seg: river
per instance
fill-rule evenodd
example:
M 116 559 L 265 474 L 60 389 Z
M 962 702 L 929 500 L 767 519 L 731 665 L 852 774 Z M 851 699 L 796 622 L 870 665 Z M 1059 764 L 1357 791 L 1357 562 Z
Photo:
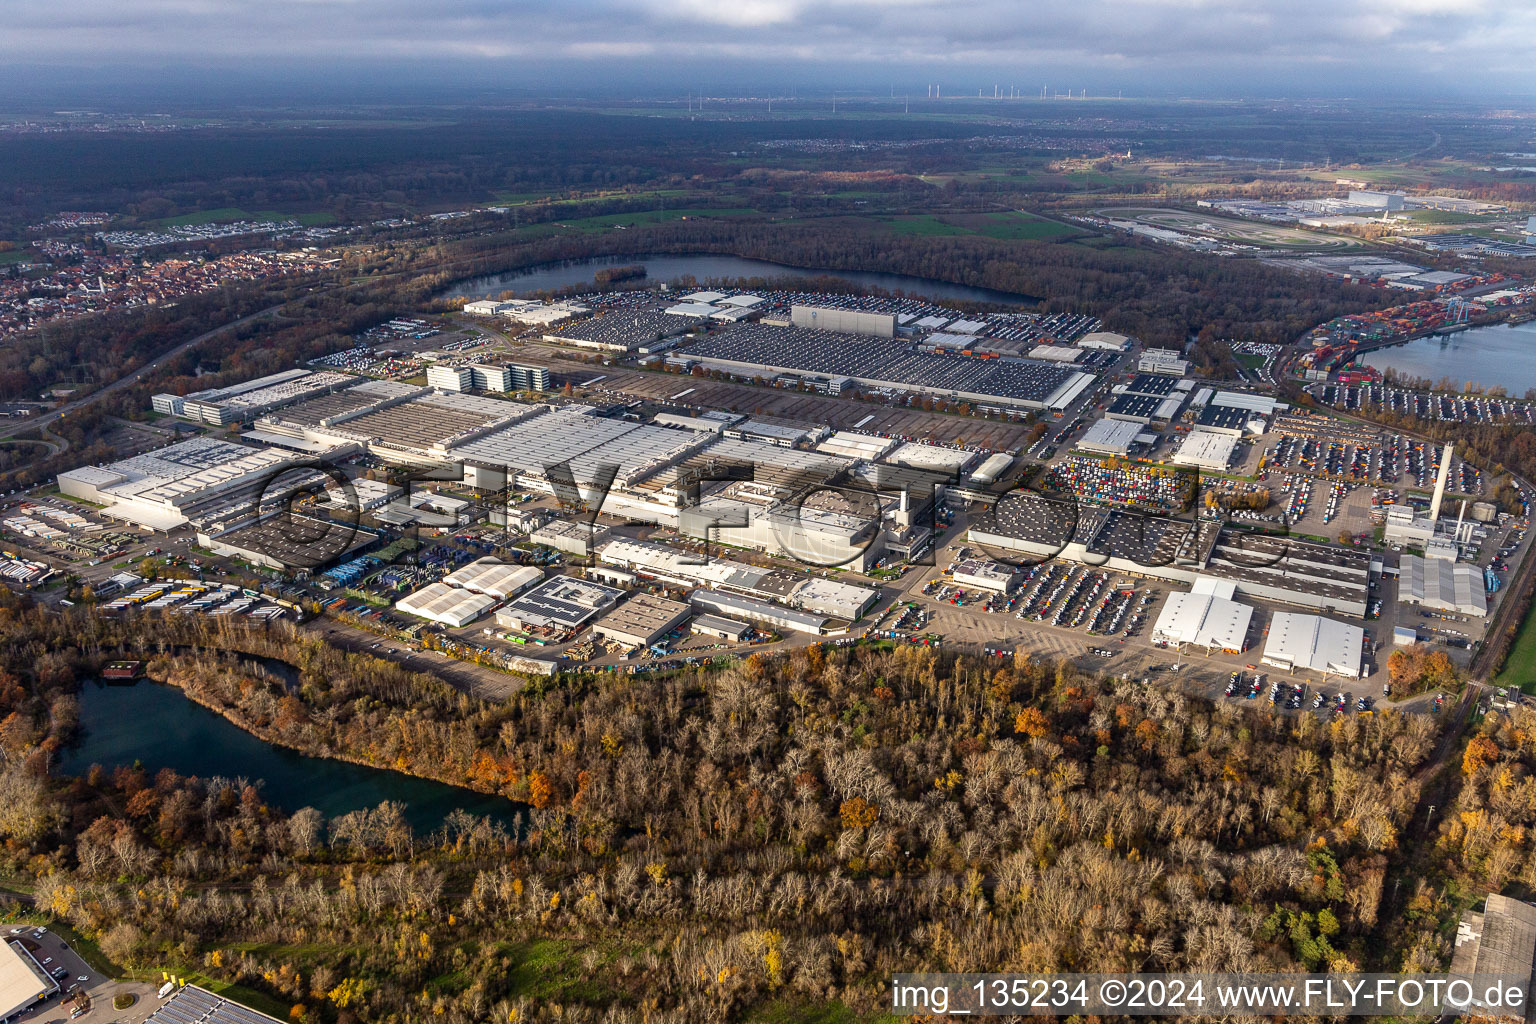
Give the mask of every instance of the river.
M 1504 324 L 1481 326 L 1446 336 L 1430 336 L 1367 353 L 1360 359 L 1367 365 L 1384 370 L 1390 368 L 1400 373 L 1437 381 L 1448 376 L 1460 387 L 1467 381 L 1474 381 L 1485 386 L 1502 385 L 1511 396 L 1520 397 L 1529 388 L 1536 388 L 1536 320 L 1516 325 Z
M 808 270 L 762 260 L 715 254 L 609 257 L 574 261 L 466 279 L 450 285 L 442 294 L 454 298 L 477 299 L 512 291 L 523 295 L 592 283 L 594 273 L 601 268 L 643 264 L 647 270 L 647 281 L 653 283 L 671 281 L 688 275 L 697 280 L 749 278 L 788 278 L 808 279 L 819 276 L 834 276 L 862 286 L 925 296 L 931 298 L 1033 306 L 1039 301 L 1034 297 L 893 273 L 843 270 Z
M 145 680 L 130 686 L 108 686 L 86 681 L 80 694 L 80 743 L 64 751 L 58 769 L 62 774 L 83 775 L 92 763 L 109 768 L 139 762 L 150 775 L 166 767 L 184 775 L 260 780 L 264 801 L 289 813 L 309 805 L 332 817 L 375 806 L 386 800 L 404 803 L 406 819 L 419 834 L 431 833 L 455 809 L 491 818 L 515 832 L 519 809 L 512 801 L 387 770 L 305 755 L 264 742 L 184 696 L 178 689 Z

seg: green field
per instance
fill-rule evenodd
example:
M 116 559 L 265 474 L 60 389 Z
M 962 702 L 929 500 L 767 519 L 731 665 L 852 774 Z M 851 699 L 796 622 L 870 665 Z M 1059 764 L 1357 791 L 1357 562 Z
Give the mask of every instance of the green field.
M 1438 210 L 1420 209 L 1398 214 L 1419 223 L 1426 224 L 1449 224 L 1460 225 L 1479 222 L 1485 219 L 1482 215 Z
M 1077 228 L 1020 211 L 1011 211 L 1006 213 L 988 214 L 982 216 L 980 224 L 975 227 L 976 232 L 987 237 L 1006 240 L 1033 240 L 1046 241 L 1069 237 L 1080 233 Z
M 894 234 L 923 237 L 960 236 L 979 236 L 1003 240 L 1051 241 L 1081 234 L 1077 229 L 1021 211 L 995 213 L 952 215 L 910 215 L 881 218 L 875 223 Z
M 591 233 L 599 232 L 622 226 L 668 222 L 696 218 L 758 216 L 760 211 L 749 208 L 695 208 L 690 209 L 643 211 L 563 220 L 556 223 L 565 227 Z
M 1536 608 L 1527 616 L 1501 670 L 1495 678 L 1494 683 L 1500 686 L 1516 685 L 1525 693 L 1536 694 Z
M 0 252 L 0 266 L 4 266 L 24 261 L 30 259 L 28 250 L 24 248 L 19 248 L 14 250 L 4 252 Z

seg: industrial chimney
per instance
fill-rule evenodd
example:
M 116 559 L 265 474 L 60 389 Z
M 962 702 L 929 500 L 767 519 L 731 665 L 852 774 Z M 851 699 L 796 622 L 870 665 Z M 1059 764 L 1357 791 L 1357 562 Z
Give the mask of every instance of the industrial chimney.
M 1431 525 L 1438 522 L 1445 490 L 1451 466 L 1453 454 L 1453 446 L 1448 444 L 1443 448 L 1441 463 L 1438 474 L 1429 515 Z

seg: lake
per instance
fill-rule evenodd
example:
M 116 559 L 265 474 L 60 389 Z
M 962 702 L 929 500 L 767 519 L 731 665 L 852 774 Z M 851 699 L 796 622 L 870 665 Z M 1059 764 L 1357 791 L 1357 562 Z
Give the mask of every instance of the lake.
M 762 260 L 715 254 L 693 254 L 689 255 L 608 257 L 580 260 L 466 279 L 449 286 L 442 294 L 452 298 L 479 299 L 509 291 L 526 294 L 592 283 L 594 273 L 601 268 L 644 264 L 649 282 L 668 282 L 688 275 L 697 280 L 763 277 L 808 279 L 818 276 L 834 276 L 866 287 L 917 294 L 934 299 L 963 300 L 1033 306 L 1039 301 L 1034 297 L 892 273 L 863 271 L 802 269 Z
M 109 768 L 139 762 L 151 776 L 164 767 L 188 776 L 260 779 L 264 801 L 289 813 L 309 805 L 332 817 L 375 806 L 386 800 L 404 803 L 406 819 L 419 834 L 431 833 L 456 809 L 492 818 L 514 832 L 520 809 L 512 801 L 395 772 L 305 755 L 266 743 L 184 696 L 179 689 L 145 680 L 130 686 L 108 686 L 86 681 L 80 694 L 80 743 L 64 752 L 57 770 L 62 774 L 83 775 L 92 763 Z
M 1536 388 L 1536 320 L 1520 324 L 1488 325 L 1449 335 L 1423 337 L 1404 344 L 1381 349 L 1365 354 L 1360 361 L 1382 370 L 1390 368 L 1400 373 L 1437 381 L 1448 376 L 1460 386 L 1469 379 L 1486 386 L 1502 385 L 1512 397 L 1521 397 L 1528 388 Z

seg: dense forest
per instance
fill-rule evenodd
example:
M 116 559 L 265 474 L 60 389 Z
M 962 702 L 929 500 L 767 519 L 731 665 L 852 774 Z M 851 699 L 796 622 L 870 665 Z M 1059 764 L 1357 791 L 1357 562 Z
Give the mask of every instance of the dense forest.
M 1475 740 L 1463 803 L 1487 802 L 1489 827 L 1448 822 L 1434 868 L 1393 903 L 1387 883 L 1435 766 L 1436 720 L 1425 715 L 1283 716 L 1085 675 L 1068 663 L 944 656 L 928 649 L 812 649 L 666 677 L 559 677 L 492 705 L 379 659 L 342 653 L 280 624 L 268 630 L 223 619 L 119 620 L 38 612 L 14 600 L 0 614 L 0 833 L 6 870 L 123 967 L 184 969 L 245 986 L 311 1021 L 613 1019 L 714 1020 L 763 1008 L 844 1006 L 861 1017 L 880 1011 L 892 970 L 1432 969 L 1450 958 L 1442 927 L 1463 889 L 1532 874 L 1529 852 L 1491 825 L 1528 816 L 1526 769 Z M 270 807 L 250 784 L 120 770 L 53 779 L 48 768 L 78 719 L 79 681 L 126 648 L 151 657 L 150 672 L 261 736 L 307 751 L 395 768 L 519 800 L 527 815 L 517 835 L 459 814 L 434 835 L 414 835 L 393 806 L 328 820 L 311 809 Z M 240 653 L 279 657 L 297 667 L 299 685 L 289 689 Z M 1491 733 L 1494 745 L 1533 733 Z
M 1496 154 L 1523 125 L 1509 112 L 1412 109 L 1398 105 L 1250 102 L 1219 105 L 1138 101 L 1041 106 L 1031 103 L 912 102 L 879 100 L 849 98 L 837 115 L 821 100 L 780 98 L 771 112 L 759 101 L 719 102 L 695 117 L 670 116 L 665 103 L 585 110 L 577 100 L 483 109 L 470 103 L 441 107 L 326 109 L 309 124 L 303 111 L 246 112 L 250 122 L 156 134 L 125 132 L 10 133 L 0 138 L 0 236 L 58 209 L 106 209 L 144 222 L 188 211 L 228 208 L 324 210 L 345 220 L 489 201 L 499 194 L 546 190 L 678 185 L 807 170 L 925 175 L 1007 167 L 1014 175 L 980 186 L 991 193 L 1022 196 L 1078 191 L 1161 189 L 1059 174 L 1051 166 L 1065 156 L 1102 156 L 1131 148 L 1140 157 L 1203 160 L 1216 153 L 1232 155 L 1235 165 L 1217 176 L 1236 186 L 1256 174 L 1287 180 L 1274 161 L 1347 164 L 1404 159 L 1437 138 L 1441 148 L 1422 157 L 1427 168 L 1444 152 Z M 1491 174 L 1465 183 L 1497 202 L 1534 198 L 1536 185 Z M 1259 158 L 1244 169 L 1243 156 Z

